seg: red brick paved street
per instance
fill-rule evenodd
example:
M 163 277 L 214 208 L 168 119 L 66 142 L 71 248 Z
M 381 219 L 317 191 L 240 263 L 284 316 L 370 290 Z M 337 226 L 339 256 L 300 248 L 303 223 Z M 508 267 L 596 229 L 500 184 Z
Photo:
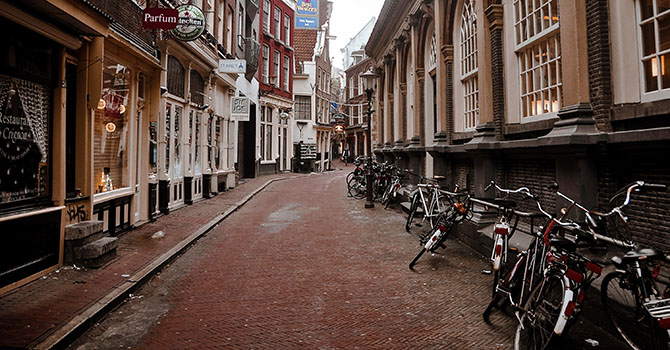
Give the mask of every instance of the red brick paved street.
M 510 349 L 516 322 L 512 316 L 497 312 L 492 315 L 492 324 L 486 324 L 481 317 L 490 289 L 490 277 L 479 272 L 488 262 L 460 243 L 450 239 L 440 255 L 422 257 L 413 273 L 406 266 L 418 250 L 417 238 L 404 232 L 404 216 L 397 212 L 384 210 L 379 205 L 373 210 L 363 209 L 364 202 L 346 198 L 345 171 L 331 173 L 274 183 L 212 231 L 105 320 L 72 345 L 72 349 L 117 348 L 166 349 Z M 601 341 L 601 348 L 615 348 L 603 333 L 589 329 L 589 336 Z M 585 343 L 579 330 L 575 340 L 568 339 L 562 348 L 581 348 Z

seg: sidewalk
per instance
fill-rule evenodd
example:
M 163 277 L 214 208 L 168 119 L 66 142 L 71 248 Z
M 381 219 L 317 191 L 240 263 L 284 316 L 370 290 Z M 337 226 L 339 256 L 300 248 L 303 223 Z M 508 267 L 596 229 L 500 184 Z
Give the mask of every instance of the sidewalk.
M 22 349 L 26 348 L 44 349 L 61 348 L 123 300 L 202 235 L 218 224 L 271 182 L 306 175 L 294 174 L 277 174 L 248 180 L 229 191 L 172 212 L 119 237 L 117 256 L 113 261 L 99 269 L 83 269 L 64 267 L 0 297 L 0 348 Z

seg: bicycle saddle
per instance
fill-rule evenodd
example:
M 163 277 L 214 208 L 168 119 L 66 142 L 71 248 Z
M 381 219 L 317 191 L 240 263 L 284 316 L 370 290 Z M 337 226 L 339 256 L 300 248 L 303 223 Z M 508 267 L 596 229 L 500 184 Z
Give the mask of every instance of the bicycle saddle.
M 512 208 L 516 206 L 516 202 L 515 201 L 501 198 L 495 198 L 493 201 L 493 203 L 501 207 L 508 208 Z
M 444 176 L 436 175 L 431 179 L 438 181 L 444 180 L 446 177 Z
M 643 248 L 641 249 L 633 250 L 628 252 L 621 258 L 623 264 L 627 264 L 633 262 L 637 260 L 648 259 L 650 260 L 664 258 L 664 254 L 660 251 L 654 249 L 648 248 Z

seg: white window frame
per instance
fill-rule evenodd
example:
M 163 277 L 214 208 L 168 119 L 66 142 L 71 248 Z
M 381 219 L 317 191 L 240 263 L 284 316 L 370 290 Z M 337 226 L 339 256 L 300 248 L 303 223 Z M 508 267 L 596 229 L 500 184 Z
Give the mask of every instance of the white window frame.
M 280 64 L 281 54 L 278 50 L 274 50 L 273 63 L 273 73 L 276 77 L 274 86 L 278 88 L 279 88 L 280 84 L 280 80 L 281 76 L 280 71 Z
M 284 77 L 283 75 L 284 89 L 286 92 L 290 91 L 289 84 L 289 78 L 290 74 L 289 70 L 290 62 L 289 57 L 288 55 L 284 55 L 284 65 L 283 69 Z
M 460 35 L 460 76 L 463 92 L 463 125 L 464 131 L 470 131 L 474 130 L 478 122 L 479 107 L 478 94 L 478 61 L 477 38 L 477 20 L 473 0 L 465 0 L 461 14 Z M 431 44 L 431 55 L 435 44 L 434 35 Z
M 651 16 L 643 21 L 642 19 L 641 0 L 635 0 L 638 46 L 638 55 L 640 84 L 641 102 L 647 102 L 662 99 L 670 98 L 670 87 L 666 88 L 662 88 L 662 75 L 670 75 L 670 47 L 664 50 L 660 50 L 660 31 L 658 19 L 662 17 L 670 16 L 670 9 L 658 14 L 658 0 L 646 0 L 651 2 L 653 8 Z M 654 38 L 655 38 L 653 51 L 649 54 L 645 56 L 644 49 L 644 38 L 642 34 L 642 25 L 653 24 Z M 656 65 L 656 89 L 651 91 L 646 91 L 646 86 L 647 78 L 645 70 L 645 63 L 650 61 L 650 68 L 652 71 L 652 77 L 654 69 L 652 65 Z
M 244 17 L 245 17 L 244 13 L 244 9 L 240 3 L 240 5 L 238 11 L 238 33 L 237 31 L 238 45 L 241 48 L 245 47 L 244 46 Z
M 270 16 L 271 14 L 270 9 L 271 7 L 270 0 L 264 0 L 263 5 L 263 14 L 264 18 L 263 23 L 263 31 L 266 33 L 270 33 L 270 28 L 271 20 Z
M 292 22 L 290 17 L 287 13 L 284 16 L 284 40 L 286 45 L 290 47 L 290 35 L 291 31 L 290 27 Z
M 282 13 L 281 9 L 277 6 L 275 6 L 274 11 L 274 27 L 275 31 L 274 36 L 275 34 L 276 39 L 281 40 L 281 27 L 280 23 L 281 19 L 281 13 Z
M 269 46 L 265 44 L 263 44 L 262 61 L 262 83 L 265 84 L 269 84 Z
M 554 117 L 563 105 L 562 96 L 562 75 L 560 41 L 560 12 L 556 13 L 558 9 L 558 0 L 549 0 L 536 7 L 537 2 L 528 0 L 513 0 L 515 49 L 518 65 L 521 121 L 525 122 L 549 117 Z

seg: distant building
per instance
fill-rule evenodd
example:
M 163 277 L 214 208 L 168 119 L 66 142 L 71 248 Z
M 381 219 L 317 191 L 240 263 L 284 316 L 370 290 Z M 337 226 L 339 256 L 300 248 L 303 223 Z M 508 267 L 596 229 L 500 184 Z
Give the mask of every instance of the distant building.
M 351 66 L 359 63 L 365 59 L 365 47 L 375 25 L 376 21 L 376 17 L 372 17 L 370 21 L 364 25 L 360 31 L 349 41 L 345 47 L 340 49 L 343 55 L 343 69 L 346 70 Z
M 261 0 L 260 20 L 262 29 L 259 71 L 257 77 L 260 84 L 260 121 L 259 125 L 260 153 L 260 174 L 274 173 L 291 169 L 290 160 L 293 156 L 293 129 L 289 118 L 294 107 L 293 90 L 294 58 L 294 17 L 296 2 L 288 0 Z
M 295 103 L 294 112 L 294 136 L 293 140 L 295 147 L 302 147 L 302 152 L 296 154 L 297 170 L 308 171 L 323 171 L 329 168 L 331 158 L 330 149 L 332 130 L 330 123 L 331 110 L 330 103 L 332 99 L 331 92 L 331 75 L 332 67 L 329 55 L 330 39 L 329 30 L 333 1 L 318 0 L 319 14 L 319 30 L 295 29 L 295 49 L 296 71 L 293 82 Z

